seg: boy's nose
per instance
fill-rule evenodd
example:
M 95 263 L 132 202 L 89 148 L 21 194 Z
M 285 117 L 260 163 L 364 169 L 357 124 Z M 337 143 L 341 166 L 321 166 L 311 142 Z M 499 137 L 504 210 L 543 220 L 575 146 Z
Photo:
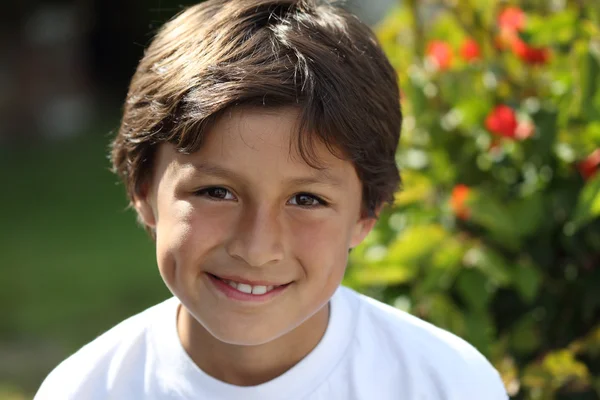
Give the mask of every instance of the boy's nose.
M 279 212 L 265 208 L 254 207 L 243 211 L 236 226 L 227 247 L 227 251 L 232 257 L 243 261 L 250 266 L 255 267 L 260 267 L 273 262 L 280 261 L 283 259 L 284 252 L 283 248 Z

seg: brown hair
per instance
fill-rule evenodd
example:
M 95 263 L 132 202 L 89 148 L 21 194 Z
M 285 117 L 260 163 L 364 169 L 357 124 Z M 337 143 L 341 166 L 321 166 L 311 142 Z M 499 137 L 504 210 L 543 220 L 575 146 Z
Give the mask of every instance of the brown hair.
M 200 148 L 205 130 L 229 107 L 248 104 L 270 107 L 297 105 L 301 110 L 296 146 L 302 158 L 313 167 L 319 168 L 313 145 L 313 139 L 321 140 L 335 154 L 353 163 L 363 186 L 363 212 L 372 217 L 380 205 L 392 201 L 400 182 L 395 156 L 402 121 L 396 73 L 378 44 L 373 32 L 353 15 L 331 4 L 310 0 L 208 0 L 185 10 L 164 25 L 147 49 L 132 79 L 125 104 L 122 122 L 112 146 L 113 169 L 124 181 L 131 201 L 151 175 L 154 155 L 158 144 L 166 142 L 173 143 L 180 152 L 191 153 Z

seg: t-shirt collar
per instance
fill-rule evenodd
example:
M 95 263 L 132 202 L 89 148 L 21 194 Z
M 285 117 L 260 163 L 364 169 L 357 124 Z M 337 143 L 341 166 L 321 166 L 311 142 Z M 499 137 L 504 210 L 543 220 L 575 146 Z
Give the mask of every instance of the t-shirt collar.
M 276 378 L 260 385 L 248 387 L 235 386 L 218 380 L 208 375 L 196 365 L 185 351 L 178 337 L 176 318 L 180 302 L 175 297 L 168 301 L 163 310 L 165 314 L 160 317 L 152 327 L 151 341 L 156 364 L 154 369 L 160 389 L 179 398 L 216 398 L 226 400 L 262 400 L 303 398 L 312 392 L 327 378 L 344 356 L 354 335 L 356 322 L 356 313 L 352 312 L 354 299 L 346 293 L 347 289 L 340 287 L 336 291 L 330 301 L 330 316 L 328 326 L 322 339 L 308 355 L 288 371 Z

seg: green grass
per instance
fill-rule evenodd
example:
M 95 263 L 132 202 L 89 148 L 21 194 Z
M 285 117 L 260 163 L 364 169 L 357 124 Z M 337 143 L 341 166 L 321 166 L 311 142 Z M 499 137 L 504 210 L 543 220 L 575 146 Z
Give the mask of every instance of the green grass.
M 51 343 L 61 349 L 48 359 L 40 362 L 44 365 L 28 376 L 16 378 L 19 385 L 34 385 L 55 363 L 118 322 L 169 296 L 157 271 L 153 243 L 135 221 L 134 213 L 126 208 L 127 203 L 123 187 L 109 170 L 109 162 L 106 157 L 109 138 L 104 135 L 90 135 L 54 142 L 41 142 L 25 148 L 12 146 L 0 149 L 0 220 L 3 228 L 0 232 L 0 263 L 2 275 L 0 297 L 0 348 L 22 343 Z M 12 369 L 0 360 L 0 372 Z

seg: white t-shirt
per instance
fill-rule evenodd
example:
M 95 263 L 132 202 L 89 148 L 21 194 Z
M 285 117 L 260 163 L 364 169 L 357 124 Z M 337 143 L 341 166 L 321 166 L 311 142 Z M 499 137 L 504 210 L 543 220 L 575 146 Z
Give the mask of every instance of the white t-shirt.
M 507 396 L 499 375 L 480 353 L 462 339 L 406 313 L 342 287 L 331 298 L 330 318 L 326 333 L 315 349 L 296 365 L 282 375 L 266 383 L 251 387 L 238 387 L 215 379 L 198 368 L 183 349 L 177 334 L 176 317 L 179 302 L 177 298 L 172 298 L 122 322 L 81 349 L 58 366 L 44 381 L 34 400 L 55 400 L 78 399 L 92 400 L 119 399 L 129 400 L 144 399 L 301 400 L 354 400 L 507 400 Z

